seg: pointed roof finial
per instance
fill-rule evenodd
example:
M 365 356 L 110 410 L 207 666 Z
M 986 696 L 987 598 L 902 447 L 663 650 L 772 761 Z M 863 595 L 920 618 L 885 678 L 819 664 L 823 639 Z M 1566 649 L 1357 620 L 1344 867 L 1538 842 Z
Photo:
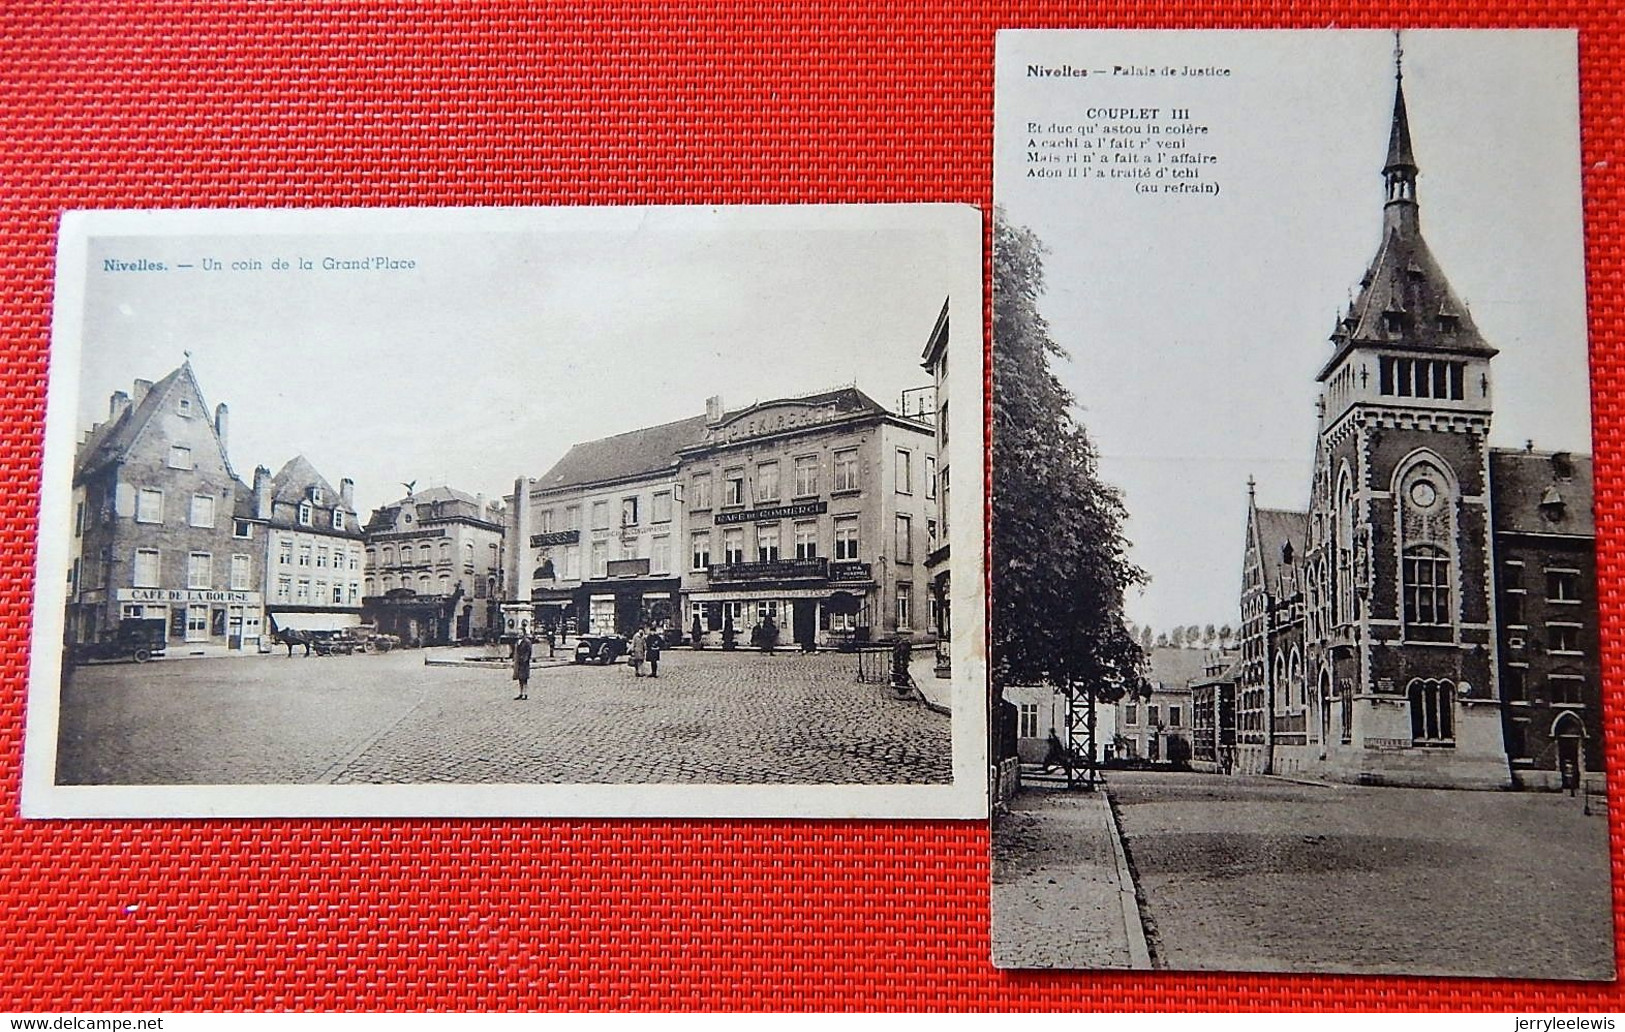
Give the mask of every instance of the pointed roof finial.
M 1253 475 L 1249 474 L 1247 481 L 1249 500 L 1250 505 L 1255 503 L 1256 481 Z
M 1397 27 L 1394 31 L 1394 49 L 1395 71 L 1396 81 L 1402 81 L 1403 75 L 1403 68 L 1402 64 L 1403 56 L 1403 49 L 1401 32 Z

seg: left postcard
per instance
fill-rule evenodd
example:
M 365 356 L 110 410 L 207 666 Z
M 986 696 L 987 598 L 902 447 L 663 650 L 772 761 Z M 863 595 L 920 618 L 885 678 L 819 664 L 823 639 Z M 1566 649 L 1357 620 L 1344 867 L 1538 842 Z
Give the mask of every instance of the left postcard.
M 512 816 L 985 818 L 987 811 L 984 646 L 982 213 L 958 204 L 786 207 L 70 212 L 61 221 L 42 480 L 22 806 L 28 817 Z

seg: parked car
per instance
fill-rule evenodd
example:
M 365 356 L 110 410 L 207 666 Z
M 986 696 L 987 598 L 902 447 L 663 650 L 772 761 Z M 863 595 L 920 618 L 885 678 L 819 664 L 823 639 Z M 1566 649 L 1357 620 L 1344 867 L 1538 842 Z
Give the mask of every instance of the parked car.
M 627 638 L 618 634 L 587 634 L 580 637 L 574 652 L 574 662 L 580 664 L 595 662 L 601 665 L 606 665 L 615 661 L 627 653 L 629 647 Z
M 142 664 L 156 656 L 165 655 L 167 627 L 165 620 L 127 619 L 122 621 L 113 636 L 100 641 L 75 644 L 71 648 L 71 659 L 75 664 L 94 660 L 113 660 L 128 659 Z

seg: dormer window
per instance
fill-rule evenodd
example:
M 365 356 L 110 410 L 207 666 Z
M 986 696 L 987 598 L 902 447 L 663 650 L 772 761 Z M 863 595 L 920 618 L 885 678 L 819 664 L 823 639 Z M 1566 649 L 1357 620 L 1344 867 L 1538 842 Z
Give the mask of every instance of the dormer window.
M 298 521 L 300 525 L 307 526 L 311 526 L 313 521 L 313 510 L 310 502 L 300 502 L 298 509 Z
M 338 530 L 345 530 L 345 524 L 344 514 L 342 510 L 336 509 L 332 512 L 331 524 L 333 529 Z
M 323 504 L 323 493 L 321 489 L 314 486 L 310 488 L 310 499 L 313 504 L 319 506 Z
M 1539 509 L 1543 517 L 1548 521 L 1554 523 L 1560 522 L 1564 518 L 1566 511 L 1566 504 L 1556 486 L 1554 485 L 1547 488 L 1539 505 Z
M 1404 329 L 1404 316 L 1402 312 L 1390 310 L 1384 312 L 1382 320 L 1385 332 L 1392 334 L 1401 334 Z
M 183 417 L 190 418 L 192 414 L 191 399 L 183 397 L 177 401 L 177 413 Z
M 1456 332 L 1459 327 L 1459 317 L 1451 313 L 1441 313 L 1437 318 L 1437 326 L 1440 332 L 1447 334 L 1452 334 Z

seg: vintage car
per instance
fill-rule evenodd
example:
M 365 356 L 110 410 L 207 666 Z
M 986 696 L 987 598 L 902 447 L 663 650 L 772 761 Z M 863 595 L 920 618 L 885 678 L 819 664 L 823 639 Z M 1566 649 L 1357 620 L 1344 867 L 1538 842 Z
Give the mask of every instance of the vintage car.
M 618 634 L 589 634 L 580 637 L 574 652 L 574 662 L 580 664 L 595 662 L 601 665 L 606 665 L 626 654 L 628 650 L 628 638 Z
M 70 646 L 71 662 L 80 663 L 96 660 L 132 660 L 137 663 L 144 663 L 156 656 L 165 655 L 167 626 L 165 620 L 127 619 L 122 621 L 113 636 L 99 641 L 80 643 Z

